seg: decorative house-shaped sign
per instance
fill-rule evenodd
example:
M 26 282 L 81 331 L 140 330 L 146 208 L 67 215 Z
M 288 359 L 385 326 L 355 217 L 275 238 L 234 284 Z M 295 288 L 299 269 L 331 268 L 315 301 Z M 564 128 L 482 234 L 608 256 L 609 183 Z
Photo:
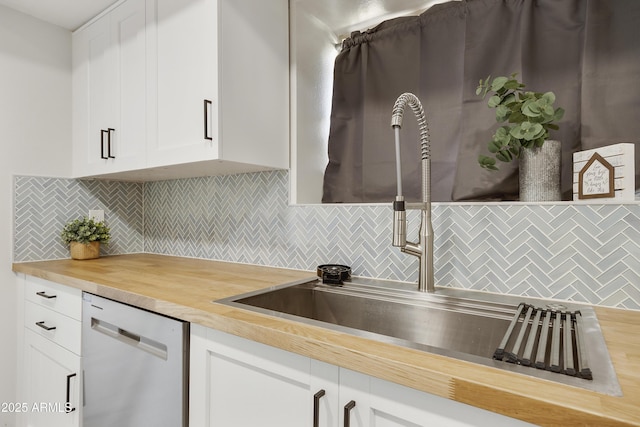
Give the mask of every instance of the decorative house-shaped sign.
M 600 198 L 612 198 L 615 196 L 614 185 L 614 167 L 596 152 L 586 164 L 579 172 L 579 199 Z
M 573 154 L 573 201 L 591 199 L 625 201 L 635 201 L 635 162 L 634 143 L 619 143 L 594 149 L 577 152 Z

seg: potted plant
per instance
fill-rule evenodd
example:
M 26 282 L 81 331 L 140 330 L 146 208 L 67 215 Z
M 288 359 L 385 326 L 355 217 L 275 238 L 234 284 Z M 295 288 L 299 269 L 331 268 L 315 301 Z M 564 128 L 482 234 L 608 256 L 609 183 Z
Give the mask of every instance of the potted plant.
M 507 123 L 498 128 L 488 144 L 488 149 L 493 156 L 480 155 L 478 160 L 481 167 L 491 170 L 497 170 L 496 161 L 509 162 L 515 159 L 520 159 L 520 199 L 525 201 L 560 200 L 560 141 L 549 140 L 549 130 L 559 130 L 557 123 L 564 116 L 564 108 L 554 108 L 556 98 L 553 92 L 536 92 L 524 90 L 525 85 L 517 80 L 517 72 L 508 77 L 501 76 L 480 81 L 475 94 L 486 97 L 487 93 L 493 92 L 488 101 L 488 107 L 496 109 L 496 120 L 500 123 Z M 542 166 L 554 168 L 552 172 L 539 170 Z M 533 189 L 535 194 L 523 196 L 523 188 L 528 192 Z M 542 182 L 545 176 L 551 176 L 552 182 Z M 543 155 L 543 146 L 547 146 Z
M 92 218 L 84 217 L 81 219 L 76 219 L 67 223 L 62 230 L 61 237 L 64 243 L 70 246 L 71 259 L 93 259 L 99 257 L 100 243 L 108 244 L 110 237 L 110 229 L 105 225 L 104 221 L 96 222 Z

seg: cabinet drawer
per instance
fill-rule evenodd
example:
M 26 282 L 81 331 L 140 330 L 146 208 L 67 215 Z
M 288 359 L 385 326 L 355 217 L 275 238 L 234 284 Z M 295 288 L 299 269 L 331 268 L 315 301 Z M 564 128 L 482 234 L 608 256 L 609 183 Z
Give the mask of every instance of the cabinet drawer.
M 81 321 L 73 319 L 50 309 L 26 300 L 25 305 L 25 327 L 63 347 L 80 356 L 81 346 Z
M 81 315 L 82 309 L 82 291 L 77 289 L 32 276 L 26 276 L 25 295 L 26 300 L 41 306 L 49 308 L 64 315 L 80 321 L 82 317 Z

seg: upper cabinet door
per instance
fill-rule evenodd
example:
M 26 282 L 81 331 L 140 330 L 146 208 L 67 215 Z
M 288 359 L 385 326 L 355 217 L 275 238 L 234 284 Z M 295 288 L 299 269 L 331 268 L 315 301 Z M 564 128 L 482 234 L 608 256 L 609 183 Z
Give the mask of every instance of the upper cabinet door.
M 170 0 L 148 0 L 148 44 L 150 51 L 148 68 L 157 72 L 149 78 L 149 106 L 157 107 L 155 116 L 149 115 L 149 166 L 161 166 L 218 159 L 237 166 L 228 167 L 228 172 L 243 172 L 273 168 L 289 168 L 289 68 L 288 45 L 288 2 L 283 0 L 189 0 L 178 2 Z M 221 162 L 215 167 L 224 168 Z
M 112 60 L 115 91 L 114 96 L 114 117 L 117 128 L 112 133 L 112 154 L 117 171 L 126 170 L 146 166 L 146 42 L 146 31 L 145 0 L 130 0 L 121 4 L 110 13 Z
M 107 171 L 110 166 L 106 158 L 106 139 L 103 131 L 107 129 L 112 121 L 112 106 L 113 80 L 111 76 L 109 23 L 108 19 L 100 19 L 73 35 L 73 136 L 73 176 L 80 176 L 93 173 L 101 173 Z
M 149 0 L 147 5 L 148 25 L 149 69 L 156 71 L 149 76 L 149 143 L 148 156 L 149 166 L 165 165 L 218 158 L 218 59 L 217 18 L 218 9 L 216 0 Z M 156 115 L 151 111 L 154 106 Z
M 221 157 L 225 160 L 275 168 L 289 168 L 289 26 L 288 19 L 289 9 L 287 0 L 219 0 L 218 59 L 219 64 L 220 118 Z
M 73 176 L 83 176 L 126 170 L 145 166 L 146 133 L 146 118 L 145 7 L 144 0 L 130 0 L 121 4 L 86 27 L 73 34 Z

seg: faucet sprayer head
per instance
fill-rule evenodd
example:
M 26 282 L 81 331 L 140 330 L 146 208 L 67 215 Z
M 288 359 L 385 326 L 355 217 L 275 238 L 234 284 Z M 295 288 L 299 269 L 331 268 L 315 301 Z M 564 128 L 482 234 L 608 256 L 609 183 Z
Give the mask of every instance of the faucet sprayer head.
M 401 127 L 403 118 L 404 111 L 407 104 L 411 107 L 416 117 L 417 118 L 424 117 L 424 112 L 421 103 L 417 97 L 413 94 L 408 92 L 400 95 L 395 102 L 393 107 L 392 114 L 392 121 L 391 123 L 392 127 Z
M 430 140 L 429 131 L 423 107 L 419 99 L 413 93 L 403 93 L 398 97 L 393 106 L 392 113 L 391 126 L 394 128 L 401 128 L 402 124 L 404 111 L 407 104 L 411 108 L 415 116 L 419 126 L 421 149 L 422 159 L 428 159 L 430 156 Z

